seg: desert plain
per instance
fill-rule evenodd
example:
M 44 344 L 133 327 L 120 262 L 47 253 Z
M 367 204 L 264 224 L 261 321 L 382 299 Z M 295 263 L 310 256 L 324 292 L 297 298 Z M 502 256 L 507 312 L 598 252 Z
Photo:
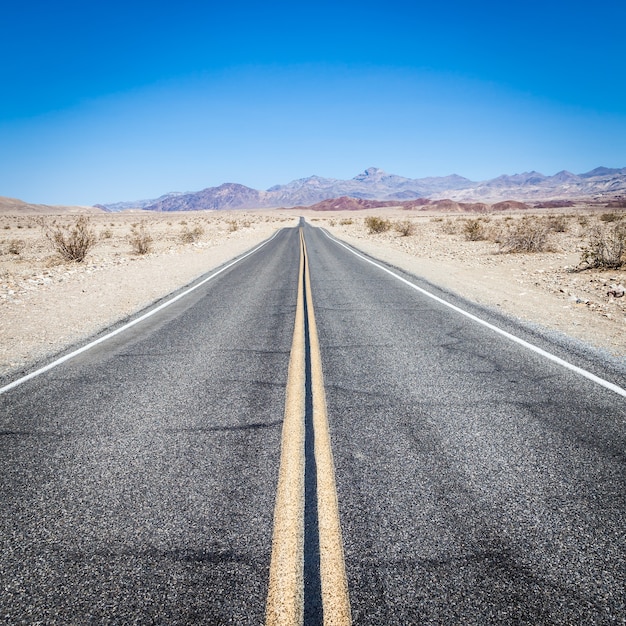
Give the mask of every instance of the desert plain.
M 366 253 L 468 299 L 543 328 L 583 342 L 626 363 L 626 269 L 588 269 L 582 259 L 593 235 L 626 223 L 626 211 L 581 207 L 574 208 L 492 213 L 477 215 L 405 210 L 389 208 L 358 211 L 319 212 L 303 210 L 209 211 L 158 213 L 143 211 L 112 213 L 87 209 L 43 213 L 25 209 L 0 212 L 0 377 L 8 379 L 134 315 L 179 288 L 257 245 L 281 228 L 296 226 L 300 216 Z M 81 263 L 61 259 L 52 242 L 54 232 L 69 233 L 82 213 L 96 242 Z M 525 223 L 542 227 L 542 252 L 510 252 L 507 236 Z M 371 232 L 371 217 L 384 221 L 381 232 Z M 137 236 L 144 237 L 147 250 L 137 250 Z

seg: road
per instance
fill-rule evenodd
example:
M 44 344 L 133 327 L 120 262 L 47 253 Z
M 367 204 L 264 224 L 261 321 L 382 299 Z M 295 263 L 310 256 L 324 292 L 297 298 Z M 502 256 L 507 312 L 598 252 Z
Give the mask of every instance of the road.
M 280 512 L 292 507 L 295 513 L 297 558 L 293 559 L 295 608 L 309 625 L 330 617 L 343 576 L 347 582 L 348 618 L 338 609 L 337 623 L 372 624 L 626 624 L 625 444 L 626 402 L 624 396 L 415 290 L 413 284 L 618 387 L 626 388 L 625 375 L 581 350 L 557 343 L 393 269 L 409 285 L 349 251 L 317 229 L 306 224 L 302 248 L 298 228 L 284 229 L 257 251 L 220 272 L 168 306 L 71 359 L 0 394 L 0 481 L 3 507 L 0 511 L 0 622 L 8 624 L 280 624 L 281 605 L 273 609 L 275 572 L 292 566 L 281 562 Z M 324 500 L 338 504 L 339 547 L 326 548 Z M 291 404 L 303 423 L 292 469 L 285 467 Z M 296 492 L 275 506 L 281 476 L 295 476 Z M 332 449 L 330 480 L 322 479 L 324 454 Z M 302 372 L 292 364 L 298 341 L 302 343 Z M 328 422 L 329 442 L 324 439 L 320 414 Z

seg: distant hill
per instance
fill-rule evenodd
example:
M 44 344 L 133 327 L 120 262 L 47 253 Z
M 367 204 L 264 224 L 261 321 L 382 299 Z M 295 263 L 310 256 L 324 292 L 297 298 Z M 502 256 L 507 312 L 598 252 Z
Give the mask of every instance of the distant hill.
M 4 197 L 0 197 L 0 214 L 29 214 L 33 215 L 42 214 L 75 213 L 98 213 L 103 210 L 95 207 L 48 205 L 28 203 L 18 199 Z
M 578 175 L 582 178 L 592 178 L 596 177 L 622 175 L 626 175 L 626 168 L 617 169 L 613 168 L 599 167 L 591 171 L 583 174 Z
M 128 208 L 140 208 L 153 211 L 174 211 L 239 209 L 308 207 L 331 199 L 346 198 L 378 201 L 395 203 L 420 199 L 443 200 L 470 203 L 493 203 L 514 199 L 521 202 L 566 202 L 569 198 L 620 201 L 626 197 L 626 169 L 599 167 L 584 174 L 574 174 L 564 170 L 550 177 L 535 171 L 511 175 L 503 175 L 487 181 L 475 182 L 458 175 L 413 179 L 387 173 L 378 168 L 371 167 L 351 179 L 345 180 L 314 176 L 271 187 L 267 190 L 258 190 L 236 183 L 228 183 L 194 192 L 173 192 L 156 199 L 100 205 L 98 207 L 113 211 Z
M 343 196 L 343 197 L 325 200 L 307 207 L 301 206 L 292 208 L 295 210 L 304 209 L 315 211 L 351 211 L 389 207 L 411 210 L 420 209 L 432 211 L 451 212 L 469 212 L 478 213 L 490 211 L 529 210 L 530 206 L 520 202 L 508 200 L 491 205 L 484 203 L 474 203 L 458 202 L 448 199 L 430 200 L 424 198 L 406 201 L 385 201 L 367 200 Z
M 171 194 L 143 207 L 147 210 L 163 212 L 174 211 L 217 210 L 222 210 L 248 208 L 262 208 L 267 206 L 262 197 L 263 193 L 243 185 L 232 183 L 226 183 L 216 187 L 209 188 L 196 192 L 177 195 Z
M 96 204 L 95 207 L 108 211 L 116 212 L 133 209 L 143 209 L 147 206 L 172 198 L 185 195 L 183 192 L 170 192 L 156 199 L 128 201 L 106 204 Z

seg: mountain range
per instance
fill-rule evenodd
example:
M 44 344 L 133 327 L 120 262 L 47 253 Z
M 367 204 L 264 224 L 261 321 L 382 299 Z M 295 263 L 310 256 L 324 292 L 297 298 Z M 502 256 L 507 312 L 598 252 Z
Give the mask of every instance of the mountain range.
M 537 202 L 573 199 L 598 200 L 617 200 L 626 196 L 626 169 L 600 167 L 582 174 L 574 174 L 564 170 L 550 177 L 534 171 L 512 175 L 503 175 L 487 181 L 476 182 L 457 175 L 413 179 L 387 173 L 378 168 L 372 167 L 351 179 L 344 180 L 314 176 L 296 180 L 284 185 L 277 185 L 265 190 L 258 190 L 236 183 L 228 183 L 194 192 L 173 192 L 152 200 L 95 205 L 100 208 L 113 211 L 135 208 L 154 211 L 176 211 L 245 209 L 308 206 L 331 199 L 341 197 L 390 202 L 423 199 L 436 200 L 447 199 L 466 202 L 497 202 L 510 199 Z

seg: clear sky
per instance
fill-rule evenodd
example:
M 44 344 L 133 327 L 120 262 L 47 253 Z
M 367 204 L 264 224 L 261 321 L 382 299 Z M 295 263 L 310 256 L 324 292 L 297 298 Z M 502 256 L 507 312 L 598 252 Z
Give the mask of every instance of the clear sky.
M 550 175 L 564 168 L 578 174 L 599 166 L 626 167 L 626 3 L 622 0 L 587 2 L 550 0 L 520 2 L 451 1 L 247 2 L 108 0 L 24 0 L 3 5 L 0 63 L 0 195 L 49 204 L 91 204 L 156 197 L 170 191 L 192 191 L 233 181 L 260 189 L 312 175 L 349 179 L 371 165 L 412 178 L 456 173 L 477 180 L 536 169 Z

